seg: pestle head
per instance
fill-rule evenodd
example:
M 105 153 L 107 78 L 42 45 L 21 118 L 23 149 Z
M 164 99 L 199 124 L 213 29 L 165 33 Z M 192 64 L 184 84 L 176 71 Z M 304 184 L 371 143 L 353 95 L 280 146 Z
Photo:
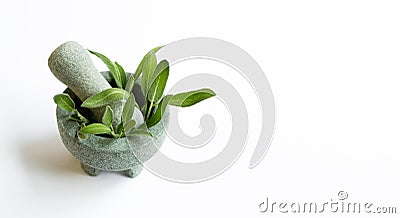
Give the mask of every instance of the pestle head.
M 98 71 L 95 67 L 89 55 L 88 51 L 76 42 L 70 41 L 59 46 L 53 51 L 48 60 L 48 65 L 51 71 L 54 75 L 57 78 L 71 89 L 76 95 L 82 101 L 107 89 L 112 88 L 106 80 Z M 113 125 L 116 126 L 121 118 L 122 109 L 124 105 L 124 102 L 115 102 L 114 104 L 110 105 L 114 112 Z M 92 110 L 98 122 L 100 123 L 106 107 L 102 107 L 93 109 Z

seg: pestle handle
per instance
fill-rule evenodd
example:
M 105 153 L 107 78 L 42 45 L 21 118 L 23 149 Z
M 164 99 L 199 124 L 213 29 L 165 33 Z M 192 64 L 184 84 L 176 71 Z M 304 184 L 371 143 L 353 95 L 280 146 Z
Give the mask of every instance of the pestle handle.
M 95 67 L 89 55 L 88 51 L 79 44 L 71 41 L 61 45 L 53 51 L 48 60 L 48 64 L 51 71 L 54 75 L 57 78 L 66 85 L 83 101 L 89 97 L 111 87 L 108 82 L 104 79 Z
M 105 79 L 98 71 L 95 67 L 89 55 L 88 51 L 76 42 L 70 41 L 59 46 L 53 51 L 48 60 L 48 65 L 53 75 L 66 85 L 78 96 L 81 101 L 84 101 L 91 96 L 95 95 L 107 89 L 111 88 L 110 84 Z M 111 106 L 114 112 L 113 124 L 116 126 L 120 119 L 124 102 L 117 102 Z M 98 122 L 101 122 L 105 107 L 103 107 L 92 110 Z

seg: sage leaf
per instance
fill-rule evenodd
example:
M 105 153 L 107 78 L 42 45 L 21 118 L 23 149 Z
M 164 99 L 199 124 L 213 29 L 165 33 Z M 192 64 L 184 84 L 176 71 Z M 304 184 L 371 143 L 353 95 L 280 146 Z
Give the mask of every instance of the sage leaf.
M 125 90 L 130 93 L 131 93 L 134 86 L 135 81 L 135 77 L 134 75 L 130 75 L 130 77 L 129 77 L 125 87 Z
M 147 127 L 149 128 L 153 126 L 159 122 L 162 118 L 165 112 L 167 106 L 171 100 L 173 96 L 171 95 L 166 95 L 160 102 L 158 105 L 156 112 L 149 118 L 151 119 L 146 120 Z
M 152 137 L 151 131 L 150 133 L 148 130 L 136 129 L 130 132 L 126 133 L 126 136 L 130 136 L 139 135 L 149 136 Z
M 103 61 L 103 63 L 107 66 L 111 73 L 118 87 L 120 88 L 124 87 L 122 85 L 122 80 L 121 75 L 118 68 L 116 64 L 104 55 L 100 53 L 94 51 L 88 50 L 88 51 L 96 56 Z
M 122 89 L 118 88 L 110 88 L 99 93 L 86 99 L 82 104 L 81 106 L 87 108 L 94 108 L 99 107 L 110 104 L 117 101 L 128 98 L 129 97 L 129 93 Z
M 151 53 L 147 55 L 143 65 L 143 70 L 141 84 L 141 88 L 144 96 L 147 96 L 147 94 L 150 84 L 152 76 L 156 67 L 157 63 L 156 57 L 154 53 Z
M 120 74 L 121 82 L 121 87 L 123 90 L 126 86 L 127 82 L 126 73 L 122 66 L 119 63 L 115 62 L 116 67 L 117 66 L 119 74 Z
M 155 54 L 158 50 L 162 48 L 164 46 L 157 46 L 159 47 L 154 48 L 147 53 L 143 58 L 139 64 L 137 70 L 136 69 L 133 79 L 134 79 L 133 83 L 134 82 L 138 79 L 141 74 L 143 70 L 143 66 L 145 61 L 147 57 L 150 53 L 154 53 Z
M 203 88 L 203 89 L 196 90 L 183 93 L 176 94 L 172 96 L 171 100 L 169 102 L 170 105 L 185 107 L 191 106 L 201 101 L 214 96 L 216 95 L 212 90 L 207 88 Z
M 116 133 L 120 135 L 122 135 L 123 127 L 123 123 L 121 123 L 123 122 L 119 123 L 116 129 Z
M 145 122 L 141 124 L 137 127 L 137 129 L 146 130 L 148 129 L 147 125 Z
M 102 122 L 105 126 L 110 127 L 112 126 L 113 116 L 113 112 L 110 106 L 107 105 L 106 109 L 102 118 Z
M 133 76 L 133 80 L 135 81 L 139 78 L 142 73 L 143 69 L 143 65 L 146 59 L 147 55 L 145 55 L 139 64 L 137 70 L 136 70 L 134 75 Z
M 136 122 L 135 120 L 130 120 L 126 122 L 124 126 L 124 130 L 125 132 L 129 132 L 133 129 L 135 128 Z
M 79 131 L 78 130 L 77 135 L 80 140 L 86 140 L 88 137 L 88 135 L 84 133 L 82 133 Z
M 164 47 L 164 45 L 156 47 L 152 49 L 147 53 L 157 53 L 160 49 Z
M 169 65 L 168 61 L 164 60 L 163 60 L 156 66 L 152 79 L 150 88 L 148 92 L 147 98 L 150 102 L 154 103 L 158 102 L 161 98 L 163 94 L 168 78 L 169 74 Z
M 112 134 L 112 130 L 107 126 L 103 125 L 105 124 L 98 123 L 94 123 L 80 129 L 79 132 L 85 134 Z
M 68 94 L 62 93 L 64 94 L 59 94 L 54 96 L 53 99 L 57 106 L 64 110 L 68 112 L 73 112 L 75 108 L 75 104 L 72 99 Z
M 135 106 L 135 98 L 133 94 L 129 94 L 129 96 L 124 106 L 122 113 L 122 121 L 124 124 L 128 121 L 131 120 L 134 112 Z

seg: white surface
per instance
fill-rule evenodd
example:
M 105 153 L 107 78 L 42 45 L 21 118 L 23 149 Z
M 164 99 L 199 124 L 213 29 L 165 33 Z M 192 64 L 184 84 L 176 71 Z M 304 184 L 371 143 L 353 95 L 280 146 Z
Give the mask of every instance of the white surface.
M 399 175 L 400 71 L 400 1 L 226 1 L 77 1 L 17 1 L 0 1 L 0 25 L 1 29 L 0 54 L 2 66 L 0 99 L 1 103 L 0 184 L 0 217 L 141 217 L 145 216 L 202 217 L 264 217 L 272 215 L 258 212 L 258 206 L 267 196 L 276 200 L 297 201 L 329 201 L 341 190 L 347 191 L 351 200 L 372 201 L 384 205 L 399 205 Z M 263 68 L 274 91 L 277 114 L 276 132 L 270 150 L 259 166 L 252 170 L 247 168 L 259 131 L 255 122 L 250 137 L 250 143 L 237 163 L 221 176 L 203 183 L 187 185 L 172 183 L 145 172 L 135 179 L 129 179 L 118 174 L 104 173 L 95 178 L 87 176 L 81 171 L 79 164 L 64 148 L 58 136 L 52 97 L 65 87 L 53 77 L 47 67 L 47 59 L 53 49 L 65 41 L 74 40 L 89 48 L 99 51 L 118 61 L 130 72 L 134 71 L 143 54 L 152 47 L 184 38 L 197 36 L 215 37 L 234 43 L 249 52 Z M 196 134 L 197 129 L 187 126 L 188 133 Z M 279 214 L 283 217 L 304 216 L 293 214 Z M 99 69 L 106 69 L 100 62 L 95 62 Z M 323 217 L 337 217 L 328 213 Z M 165 142 L 164 147 L 174 146 Z

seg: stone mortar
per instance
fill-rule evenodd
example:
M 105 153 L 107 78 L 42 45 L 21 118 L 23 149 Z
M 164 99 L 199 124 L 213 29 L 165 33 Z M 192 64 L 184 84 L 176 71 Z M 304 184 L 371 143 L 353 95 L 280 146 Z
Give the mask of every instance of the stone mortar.
M 142 169 L 142 163 L 152 157 L 158 151 L 164 140 L 166 135 L 166 129 L 169 119 L 169 110 L 167 110 L 161 121 L 149 129 L 154 137 L 144 136 L 137 136 L 118 138 L 109 138 L 90 134 L 86 140 L 79 140 L 77 136 L 77 132 L 80 128 L 79 123 L 69 119 L 70 113 L 63 110 L 57 107 L 56 111 L 57 121 L 59 132 L 63 142 L 68 151 L 81 162 L 82 169 L 90 175 L 94 176 L 98 175 L 101 171 L 124 171 L 127 176 L 134 177 L 138 175 Z M 133 93 L 137 99 L 143 99 L 140 89 L 139 81 L 134 85 Z M 73 92 L 68 88 L 64 92 L 69 94 L 76 103 L 80 101 Z M 109 73 L 102 73 L 104 77 L 110 79 Z M 135 109 L 135 114 L 140 111 Z M 140 161 L 136 158 L 139 157 Z

